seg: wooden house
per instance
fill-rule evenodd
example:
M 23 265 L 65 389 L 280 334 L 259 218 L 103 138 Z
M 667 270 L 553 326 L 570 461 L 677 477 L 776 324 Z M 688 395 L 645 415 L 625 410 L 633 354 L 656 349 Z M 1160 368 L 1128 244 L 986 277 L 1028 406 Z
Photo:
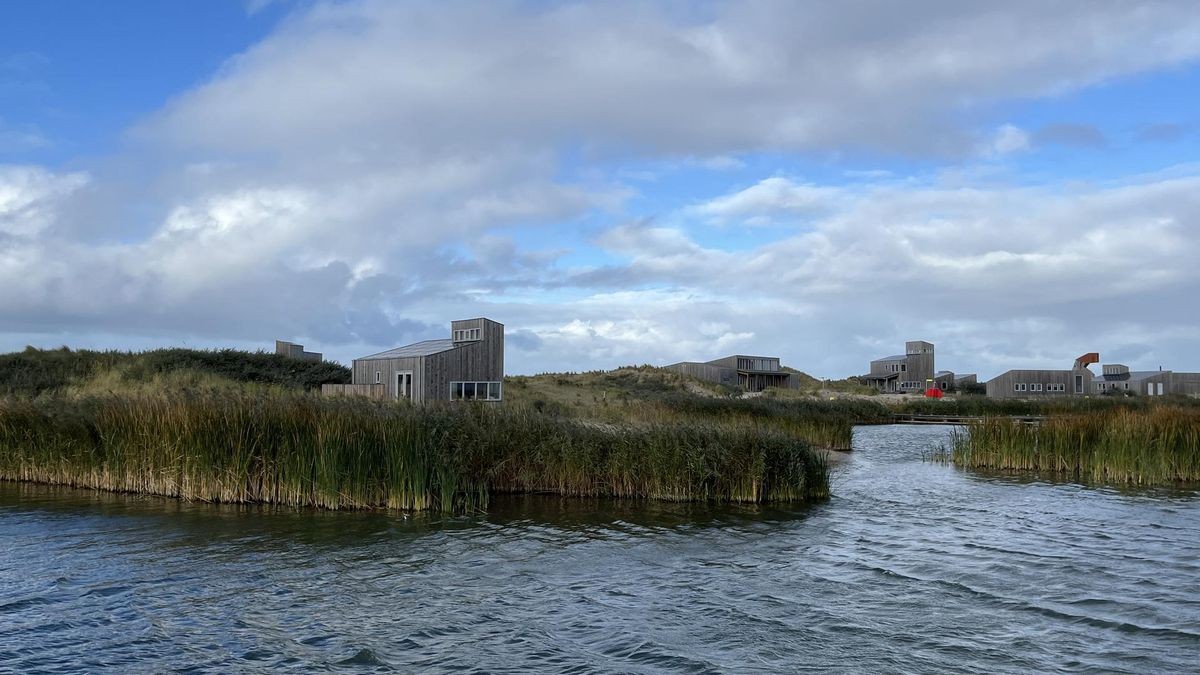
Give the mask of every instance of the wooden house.
M 449 339 L 428 340 L 359 358 L 352 362 L 352 385 L 325 385 L 322 390 L 327 393 L 349 393 L 417 402 L 440 401 L 501 401 L 503 396 L 504 360 L 504 325 L 485 318 L 452 321 Z
M 683 362 L 665 366 L 666 369 L 708 381 L 742 389 L 749 392 L 759 392 L 769 387 L 782 388 L 799 388 L 799 381 L 793 374 L 782 370 L 779 357 L 768 357 L 744 355 L 733 355 L 707 362 Z

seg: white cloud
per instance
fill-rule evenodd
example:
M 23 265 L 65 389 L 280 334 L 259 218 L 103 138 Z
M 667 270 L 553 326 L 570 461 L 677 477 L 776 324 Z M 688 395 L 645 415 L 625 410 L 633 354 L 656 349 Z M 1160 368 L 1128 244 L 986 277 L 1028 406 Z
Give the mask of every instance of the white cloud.
M 968 162 L 981 153 L 1002 157 L 1029 148 L 1026 131 L 985 121 L 995 104 L 1070 91 L 1126 75 L 1194 61 L 1200 53 L 1200 18 L 1189 3 L 1016 3 L 996 13 L 965 3 L 806 4 L 771 2 L 682 5 L 494 3 L 425 5 L 362 0 L 301 5 L 276 31 L 135 127 L 119 156 L 76 174 L 35 167 L 0 168 L 0 311 L 7 335 L 122 336 L 151 343 L 172 335 L 221 343 L 296 337 L 343 359 L 360 350 L 443 334 L 447 317 L 498 315 L 528 349 L 516 352 L 511 369 L 604 367 L 631 362 L 711 358 L 729 350 L 780 353 L 795 365 L 833 376 L 854 371 L 865 347 L 932 332 L 947 335 L 989 365 L 1019 354 L 1054 354 L 1073 330 L 1129 343 L 1146 337 L 1132 330 L 1111 331 L 1098 308 L 1123 311 L 1134 325 L 1158 327 L 1178 345 L 1195 322 L 1171 310 L 1196 296 L 1197 179 L 1191 174 L 1099 186 L 981 187 Z M 745 171 L 767 157 L 817 159 L 837 174 L 840 156 L 903 154 L 949 165 L 959 182 L 932 185 L 880 173 L 858 173 L 849 187 L 765 172 L 762 181 L 714 190 L 707 200 L 647 222 L 627 222 L 632 191 L 611 178 L 632 165 L 644 180 L 683 167 Z M 725 224 L 804 223 L 806 229 L 750 249 L 721 242 L 719 227 L 697 236 L 696 222 Z M 580 240 L 598 249 L 569 251 Z M 569 273 L 556 261 L 574 255 Z
M 272 36 L 230 62 L 210 83 L 179 97 L 141 131 L 153 143 L 220 152 L 263 152 L 301 158 L 336 150 L 355 160 L 379 152 L 421 157 L 517 143 L 543 148 L 585 137 L 587 144 L 686 156 L 735 154 L 740 152 L 870 147 L 918 153 L 970 153 L 974 142 L 960 115 L 995 100 L 1057 93 L 1129 73 L 1180 63 L 1200 56 L 1196 14 L 1190 4 L 1015 3 L 1001 12 L 981 12 L 970 4 L 925 3 L 817 6 L 787 2 L 715 3 L 694 10 L 616 3 L 536 6 L 501 3 L 426 6 L 367 0 L 317 6 L 294 17 Z M 873 30 L 863 30 L 862 16 L 869 14 Z
M 57 215 L 57 209 L 61 200 L 87 183 L 88 177 L 82 173 L 57 175 L 39 167 L 0 165 L 0 235 L 5 234 L 27 237 L 38 234 L 51 225 Z
M 1005 124 L 998 129 L 988 149 L 988 154 L 1001 156 L 1028 150 L 1030 146 L 1030 135 L 1025 131 L 1011 124 Z
M 719 222 L 737 221 L 753 225 L 768 224 L 776 217 L 785 215 L 795 217 L 817 214 L 832 207 L 842 194 L 841 189 L 794 182 L 786 178 L 777 176 L 765 179 L 750 187 L 729 195 L 722 196 L 695 207 L 695 212 Z

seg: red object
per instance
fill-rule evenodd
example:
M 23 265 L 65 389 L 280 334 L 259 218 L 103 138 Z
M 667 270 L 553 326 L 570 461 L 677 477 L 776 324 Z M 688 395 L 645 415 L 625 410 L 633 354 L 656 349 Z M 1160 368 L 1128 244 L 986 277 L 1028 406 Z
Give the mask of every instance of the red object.
M 943 391 L 939 388 L 935 387 L 930 387 L 925 392 L 925 397 L 930 398 L 941 399 L 944 395 Z
M 1100 358 L 1098 353 L 1094 352 L 1089 352 L 1078 357 L 1075 362 L 1075 368 L 1077 369 L 1084 368 L 1089 365 L 1099 363 Z

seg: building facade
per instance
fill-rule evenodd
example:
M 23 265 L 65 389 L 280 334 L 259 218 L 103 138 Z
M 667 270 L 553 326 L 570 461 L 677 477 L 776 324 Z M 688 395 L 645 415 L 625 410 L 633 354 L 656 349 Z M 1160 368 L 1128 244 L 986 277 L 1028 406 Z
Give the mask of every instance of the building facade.
M 501 401 L 503 397 L 504 357 L 504 325 L 486 318 L 452 321 L 450 338 L 429 340 L 396 348 L 354 360 L 352 366 L 352 384 L 339 389 L 339 385 L 324 385 L 325 393 L 366 393 L 377 397 L 417 402 L 440 401 Z
M 1027 369 L 1010 370 L 988 381 L 986 385 L 988 397 L 1005 398 L 1032 398 L 1113 394 L 1155 396 L 1178 394 L 1194 396 L 1200 395 L 1200 373 L 1178 373 L 1168 370 L 1132 371 L 1124 364 L 1102 364 L 1100 374 L 1093 373 L 1089 366 L 1099 363 L 1099 354 L 1094 352 L 1079 356 L 1070 370 L 1049 370 Z
M 293 359 L 318 362 L 322 361 L 323 355 L 320 353 L 305 351 L 303 345 L 293 343 L 287 341 L 275 340 L 275 353 Z
M 870 370 L 866 375 L 858 376 L 861 381 L 882 391 L 890 393 L 923 392 L 931 387 L 947 391 L 953 390 L 960 378 L 950 371 L 936 371 L 935 366 L 935 349 L 934 344 L 926 341 L 916 340 L 905 342 L 905 353 L 876 359 L 870 362 Z M 974 375 L 965 375 L 961 378 L 974 378 Z
M 741 389 L 750 392 L 759 392 L 769 387 L 782 388 L 799 388 L 799 381 L 794 374 L 781 370 L 780 358 L 746 355 L 733 355 L 707 362 L 683 362 L 665 366 L 666 369 L 703 380 Z

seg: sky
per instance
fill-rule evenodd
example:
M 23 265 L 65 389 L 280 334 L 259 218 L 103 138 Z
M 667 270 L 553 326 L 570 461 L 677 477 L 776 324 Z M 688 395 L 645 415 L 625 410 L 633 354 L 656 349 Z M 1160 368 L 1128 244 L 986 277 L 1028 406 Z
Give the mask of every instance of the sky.
M 707 360 L 734 353 L 768 355 L 821 378 L 865 373 L 870 359 L 902 352 L 906 339 L 935 342 L 939 368 L 991 377 L 1010 368 L 1065 368 L 1084 351 L 1139 369 L 1200 370 L 1200 11 L 1189 1 L 842 2 L 455 2 L 220 0 L 187 3 L 58 1 L 0 4 L 0 352 L 36 347 L 135 349 L 174 347 L 269 349 L 286 338 L 340 361 L 448 333 L 451 319 L 487 316 L 506 325 L 506 370 L 514 374 Z

